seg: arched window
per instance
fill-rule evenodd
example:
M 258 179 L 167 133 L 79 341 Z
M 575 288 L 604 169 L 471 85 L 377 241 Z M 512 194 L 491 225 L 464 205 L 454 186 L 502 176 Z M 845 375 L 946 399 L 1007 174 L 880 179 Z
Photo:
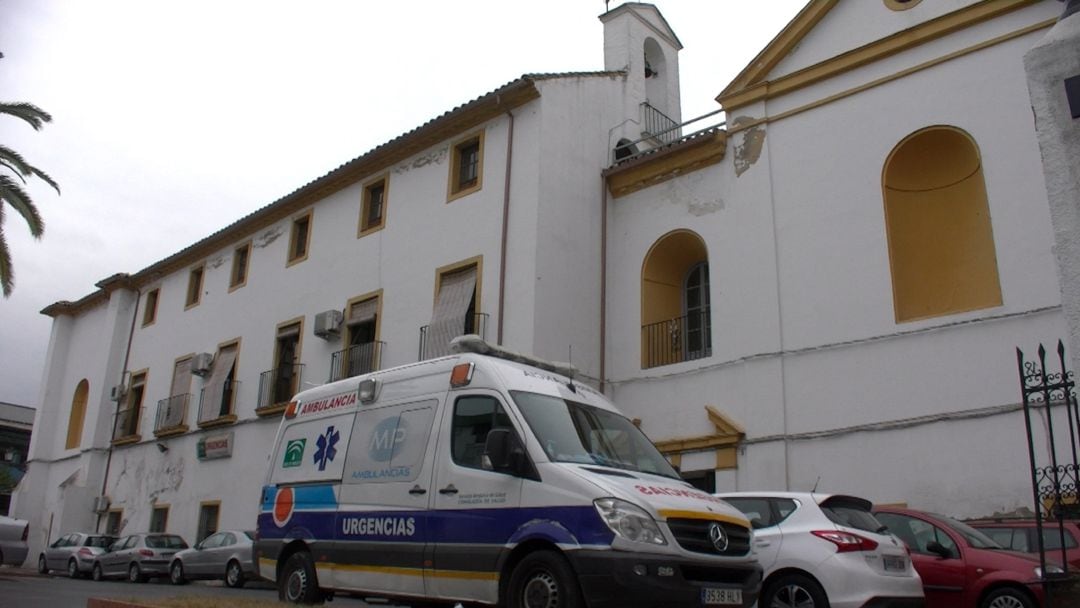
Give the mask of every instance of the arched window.
M 670 73 L 664 53 L 659 43 L 651 37 L 645 39 L 643 46 L 644 58 L 644 70 L 647 101 L 658 110 L 670 116 L 672 112 L 668 102 L 668 80 L 673 77 Z
M 711 321 L 707 254 L 704 242 L 697 234 L 687 230 L 676 230 L 660 238 L 652 247 L 646 256 L 642 268 L 642 348 L 641 361 L 643 369 L 711 356 Z
M 78 384 L 73 397 L 69 418 L 68 430 L 65 445 L 65 449 L 69 449 L 78 448 L 80 444 L 83 428 L 89 391 L 89 384 L 87 380 L 83 378 Z
M 992 228 L 980 155 L 976 144 L 967 133 L 952 127 L 931 127 L 912 134 L 894 148 L 885 163 L 882 177 L 886 227 L 889 249 L 896 321 L 904 322 L 1002 305 Z

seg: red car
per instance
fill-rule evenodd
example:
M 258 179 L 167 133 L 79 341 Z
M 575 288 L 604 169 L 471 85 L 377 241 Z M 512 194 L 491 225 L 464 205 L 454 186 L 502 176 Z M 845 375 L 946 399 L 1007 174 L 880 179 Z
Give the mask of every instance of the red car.
M 985 520 L 966 522 L 980 530 L 1004 548 L 1038 556 L 1037 529 L 1035 520 Z M 1070 574 L 1080 570 L 1080 522 L 1073 520 L 1065 520 L 1059 530 L 1058 521 L 1044 521 L 1042 534 L 1044 547 L 1048 558 L 1060 563 L 1062 559 L 1062 546 L 1065 551 L 1065 559 L 1068 563 Z
M 923 581 L 927 608 L 1035 608 L 1044 606 L 1044 593 L 1039 561 L 1025 554 L 1006 550 L 977 529 L 950 518 L 917 510 L 887 507 L 875 507 L 873 515 L 909 546 L 913 564 Z M 1047 565 L 1050 576 L 1064 573 L 1058 565 Z

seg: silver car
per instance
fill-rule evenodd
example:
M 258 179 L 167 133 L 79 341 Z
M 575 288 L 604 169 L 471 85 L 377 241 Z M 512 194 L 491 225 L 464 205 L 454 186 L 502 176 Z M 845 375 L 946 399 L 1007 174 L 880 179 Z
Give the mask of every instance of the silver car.
M 70 578 L 74 578 L 90 573 L 94 562 L 96 558 L 107 551 L 108 547 L 116 541 L 116 537 L 104 534 L 84 533 L 70 533 L 60 538 L 47 547 L 39 556 L 38 563 L 38 572 L 45 575 L 51 570 L 65 570 Z
M 185 584 L 188 580 L 203 579 L 223 579 L 227 586 L 235 588 L 242 587 L 246 581 L 258 577 L 257 571 L 253 560 L 253 532 L 237 530 L 227 530 L 212 534 L 192 548 L 180 552 L 175 555 L 169 569 L 170 580 L 174 584 Z
M 27 521 L 0 515 L 0 564 L 21 566 L 25 560 L 28 552 L 28 536 L 29 526 Z
M 167 576 L 170 562 L 177 552 L 188 547 L 187 543 L 179 536 L 171 534 L 155 533 L 140 533 L 123 537 L 111 546 L 109 550 L 95 559 L 91 571 L 92 578 L 96 581 L 112 578 L 126 577 L 130 582 L 145 582 L 148 577 Z

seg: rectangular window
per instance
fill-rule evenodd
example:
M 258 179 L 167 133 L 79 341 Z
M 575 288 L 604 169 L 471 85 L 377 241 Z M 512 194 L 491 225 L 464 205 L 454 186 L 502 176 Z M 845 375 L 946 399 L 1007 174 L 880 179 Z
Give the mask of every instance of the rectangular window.
M 204 270 L 204 265 L 200 265 L 190 270 L 185 307 L 190 308 L 198 305 L 201 300 Z
M 279 404 L 288 402 L 292 395 L 297 392 L 299 376 L 299 369 L 302 323 L 298 321 L 280 326 L 277 331 L 275 350 L 274 379 L 272 404 Z
M 160 533 L 166 532 L 169 509 L 169 506 L 155 506 L 152 511 L 149 529 L 149 532 Z
M 448 192 L 448 201 L 461 197 L 481 189 L 482 185 L 484 133 L 481 131 L 462 140 L 452 145 L 452 157 L 450 165 L 450 176 Z
M 158 304 L 159 290 L 160 289 L 156 288 L 146 293 L 142 326 L 145 327 L 154 323 L 156 319 L 156 313 Z
M 456 265 L 437 272 L 436 298 L 432 320 L 424 332 L 422 358 L 427 359 L 449 354 L 449 343 L 453 338 L 471 333 L 483 333 L 483 329 L 478 322 L 479 262 Z
M 196 538 L 196 543 L 217 532 L 220 507 L 220 502 L 209 502 L 200 504 L 198 527 Z
M 347 336 L 348 348 L 346 352 L 346 360 L 347 372 L 344 377 L 351 377 L 371 372 L 378 369 L 377 335 L 377 327 L 380 297 L 377 296 L 350 303 L 347 309 Z
M 239 247 L 234 250 L 233 261 L 230 279 L 230 290 L 236 289 L 245 285 L 247 277 L 251 244 L 247 243 Z
M 311 223 L 311 213 L 310 211 L 304 215 L 293 219 L 290 239 L 288 261 L 287 265 L 291 265 L 302 261 L 306 259 L 308 255 Z
M 484 453 L 488 433 L 494 428 L 513 429 L 513 425 L 497 399 L 487 396 L 467 396 L 456 399 L 451 434 L 451 450 L 453 461 L 463 467 L 482 469 L 482 457 Z
M 107 514 L 105 534 L 113 536 L 118 536 L 121 530 L 122 518 L 123 509 L 110 509 Z
M 387 182 L 385 177 L 365 186 L 361 211 L 359 236 L 375 231 L 383 227 L 384 221 L 387 190 Z
M 239 347 L 238 341 L 220 346 L 214 359 L 210 374 L 204 385 L 200 399 L 199 420 L 200 425 L 218 420 L 231 421 L 232 417 L 234 400 L 239 383 L 235 380 L 236 374 L 236 364 Z
M 147 376 L 147 372 L 143 370 L 131 374 L 130 386 L 128 390 L 124 408 L 117 413 L 116 425 L 114 432 L 114 440 L 126 438 L 137 437 Z

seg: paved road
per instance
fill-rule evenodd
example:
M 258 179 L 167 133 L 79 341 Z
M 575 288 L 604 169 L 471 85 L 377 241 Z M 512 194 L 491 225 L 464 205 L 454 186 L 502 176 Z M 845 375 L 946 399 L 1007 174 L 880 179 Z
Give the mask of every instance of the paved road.
M 157 598 L 184 596 L 216 596 L 222 598 L 222 606 L 228 606 L 228 598 L 243 597 L 276 600 L 276 590 L 266 583 L 250 583 L 242 589 L 229 589 L 217 582 L 197 582 L 180 587 L 171 585 L 164 579 L 156 580 L 143 584 L 134 584 L 121 581 L 108 581 L 96 582 L 85 579 L 73 579 L 56 575 L 42 576 L 30 570 L 0 567 L 0 608 L 85 608 L 87 599 L 91 597 L 101 597 L 118 599 Z M 333 608 L 363 608 L 369 605 L 356 599 L 339 597 L 329 606 Z

